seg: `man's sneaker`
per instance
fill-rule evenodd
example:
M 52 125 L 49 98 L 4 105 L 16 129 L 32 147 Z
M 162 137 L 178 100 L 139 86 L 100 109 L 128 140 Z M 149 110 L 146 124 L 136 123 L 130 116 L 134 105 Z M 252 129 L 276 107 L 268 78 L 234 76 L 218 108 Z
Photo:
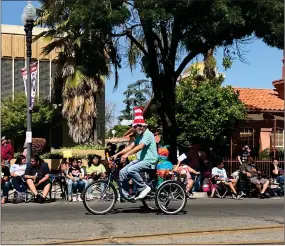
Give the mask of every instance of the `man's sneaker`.
M 241 197 L 247 195 L 242 191 L 241 190 L 239 197 L 240 195 L 240 199 Z
M 237 194 L 232 193 L 232 199 L 237 199 Z
M 257 196 L 261 199 L 264 199 L 264 193 L 261 193 Z
M 188 192 L 187 193 L 187 197 L 190 199 L 196 199 L 194 195 L 192 194 L 194 193 Z
M 78 201 L 77 200 L 77 196 L 75 195 L 73 195 L 72 200 L 74 202 Z
M 35 202 L 40 203 L 41 203 L 42 197 L 40 194 L 37 194 L 35 197 Z
M 265 199 L 266 198 L 270 198 L 270 196 L 266 191 L 264 194 Z
M 78 194 L 78 196 L 77 201 L 82 202 L 83 201 L 81 197 L 81 194 Z
M 143 191 L 141 191 L 139 195 L 136 199 L 143 199 L 145 196 L 146 198 L 146 196 L 151 190 L 151 189 L 147 184 L 146 187 Z
M 40 202 L 41 203 L 45 203 L 46 202 L 46 198 L 45 197 L 41 197 Z

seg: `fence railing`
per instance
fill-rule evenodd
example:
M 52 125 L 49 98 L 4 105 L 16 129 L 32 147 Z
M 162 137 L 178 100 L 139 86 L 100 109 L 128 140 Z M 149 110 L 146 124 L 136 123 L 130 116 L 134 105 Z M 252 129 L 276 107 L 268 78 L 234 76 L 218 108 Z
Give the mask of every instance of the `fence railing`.
M 267 174 L 270 175 L 270 169 L 273 162 L 273 159 L 267 158 L 269 159 L 262 159 L 254 158 L 256 165 L 256 167 L 260 170 L 264 171 L 266 175 Z M 229 175 L 233 173 L 234 171 L 239 170 L 240 166 L 240 164 L 237 158 L 233 159 L 227 158 L 223 158 L 224 162 L 224 167 Z M 279 160 L 279 167 L 283 169 L 284 169 L 284 160 L 282 159 L 283 160 Z

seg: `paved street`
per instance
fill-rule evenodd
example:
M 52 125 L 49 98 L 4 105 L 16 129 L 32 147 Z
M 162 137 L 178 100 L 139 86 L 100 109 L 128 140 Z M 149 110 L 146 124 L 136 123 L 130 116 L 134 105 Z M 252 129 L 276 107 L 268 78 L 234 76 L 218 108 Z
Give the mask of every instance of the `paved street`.
M 125 204 L 117 203 L 114 213 L 100 216 L 96 216 L 88 214 L 82 203 L 70 203 L 60 201 L 48 204 L 7 204 L 2 207 L 2 244 L 20 244 L 49 243 L 58 241 L 73 240 L 83 240 L 106 237 L 115 237 L 148 234 L 155 234 L 181 232 L 189 232 L 182 236 L 161 235 L 156 237 L 152 237 L 140 239 L 121 239 L 121 242 L 127 242 L 131 244 L 140 243 L 187 243 L 220 242 L 259 241 L 284 241 L 284 228 L 278 228 L 284 225 L 284 199 L 268 199 L 264 200 L 254 199 L 235 200 L 229 199 L 199 199 L 188 201 L 186 209 L 187 213 L 175 216 L 169 216 L 153 213 L 145 212 L 140 209 L 140 203 L 135 204 L 129 203 Z M 275 227 L 271 229 L 256 229 L 246 232 L 210 232 L 199 235 L 189 235 L 194 231 L 203 231 L 221 229 L 240 229 L 254 227 Z M 120 241 L 113 241 L 109 240 L 108 243 L 120 243 Z

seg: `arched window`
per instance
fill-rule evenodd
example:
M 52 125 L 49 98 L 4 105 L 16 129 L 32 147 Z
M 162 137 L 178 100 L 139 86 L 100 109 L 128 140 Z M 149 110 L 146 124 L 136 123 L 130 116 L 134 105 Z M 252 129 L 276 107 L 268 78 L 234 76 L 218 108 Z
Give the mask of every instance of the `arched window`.
M 276 142 L 275 141 L 276 148 L 284 148 L 284 130 L 281 128 L 276 128 L 276 135 L 275 140 Z M 271 138 L 272 147 L 274 147 L 274 129 L 272 129 Z
M 254 146 L 254 129 L 252 128 L 242 128 L 240 131 L 240 139 L 241 143 L 243 146 L 246 145 L 250 146 L 252 149 Z

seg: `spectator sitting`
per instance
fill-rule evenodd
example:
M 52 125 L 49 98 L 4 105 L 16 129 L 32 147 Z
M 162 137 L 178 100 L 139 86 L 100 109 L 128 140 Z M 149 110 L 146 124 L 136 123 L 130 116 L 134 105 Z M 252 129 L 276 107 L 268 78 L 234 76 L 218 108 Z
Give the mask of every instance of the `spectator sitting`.
M 276 182 L 280 184 L 284 184 L 284 169 L 281 169 L 278 165 L 278 160 L 274 159 L 274 160 L 270 168 L 270 173 L 273 179 L 277 181 Z
M 70 166 L 69 158 L 63 158 L 61 162 L 58 167 L 58 171 L 59 169 L 61 173 L 65 173 L 65 174 L 67 173 Z
M 51 186 L 50 181 L 49 183 L 50 174 L 50 170 L 47 163 L 40 159 L 40 157 L 36 155 L 35 155 L 31 157 L 31 164 L 27 166 L 24 176 L 26 180 L 26 182 L 29 188 L 33 193 L 35 197 L 36 202 L 44 203 L 46 201 L 46 197 L 50 190 Z M 42 190 L 42 197 L 38 192 L 38 190 Z
M 87 174 L 87 176 L 88 184 L 92 183 L 94 180 L 98 180 L 100 178 L 104 178 L 106 175 L 106 170 L 104 165 L 102 164 L 100 164 L 101 158 L 101 156 L 97 155 L 93 155 L 95 156 L 91 156 L 88 161 L 88 166 L 86 170 Z M 88 199 L 92 199 L 91 191 L 88 191 L 87 193 L 87 197 Z M 101 190 L 105 189 L 104 188 L 102 185 Z
M 25 195 L 26 189 L 27 191 L 27 186 L 25 180 L 24 181 L 24 176 L 26 168 L 26 157 L 23 155 L 19 155 L 16 160 L 14 165 L 10 166 L 11 182 L 16 191 L 14 196 L 13 203 L 16 203 L 20 201 Z
M 8 195 L 9 191 L 11 185 L 9 179 L 10 176 L 9 167 L 5 165 L 5 160 L 3 159 L 1 159 L 1 189 L 3 189 L 3 195 L 1 200 L 1 204 L 5 204 L 6 203 L 8 199 Z
M 83 162 L 82 163 L 82 159 L 78 158 L 77 160 L 78 166 L 79 166 L 83 177 L 84 177 L 82 181 L 84 182 L 84 188 L 86 188 L 88 184 L 87 177 L 86 167 L 82 166 Z
M 5 160 L 5 165 L 9 167 L 10 167 L 10 162 L 12 158 L 13 160 L 14 155 L 14 151 L 12 146 L 10 142 L 8 142 L 5 136 L 2 137 L 1 154 L 1 158 Z
M 201 173 L 199 172 L 198 172 L 189 166 L 188 165 L 188 160 L 185 154 L 183 154 L 178 158 L 178 162 L 176 167 L 174 171 L 175 171 L 179 173 L 179 175 L 185 175 L 187 180 L 186 189 L 187 194 L 190 199 L 195 198 L 191 190 L 194 184 L 194 180 L 192 178 L 191 173 L 195 173 L 193 174 L 198 175 Z
M 221 183 L 222 182 L 227 186 L 229 187 L 232 192 L 232 197 L 235 199 L 239 199 L 240 197 L 237 193 L 235 189 L 235 188 L 237 181 L 238 180 L 228 178 L 226 172 L 226 171 L 224 168 L 224 164 L 222 159 L 220 158 L 218 158 L 217 162 L 218 164 L 216 168 L 215 166 L 212 170 L 212 177 L 217 184 Z M 212 195 L 210 196 L 213 196 L 213 192 L 212 190 Z
M 243 163 L 241 167 L 240 168 L 241 173 L 244 174 L 249 178 L 250 182 L 254 184 L 259 192 L 259 198 L 269 198 L 269 194 L 267 193 L 266 192 L 267 189 L 269 184 L 269 180 L 264 178 L 259 179 L 259 174 L 261 174 L 261 172 L 257 170 L 255 163 L 252 157 L 249 157 L 247 163 Z
M 72 159 L 72 164 L 68 171 L 67 177 L 68 179 L 67 183 L 68 191 L 68 201 L 82 201 L 81 197 L 80 196 L 85 186 L 83 179 L 84 178 L 80 167 L 79 168 L 78 163 L 76 159 L 74 159 L 73 161 Z M 73 192 L 75 191 L 78 190 L 78 194 L 76 195 L 75 193 L 73 196 Z

